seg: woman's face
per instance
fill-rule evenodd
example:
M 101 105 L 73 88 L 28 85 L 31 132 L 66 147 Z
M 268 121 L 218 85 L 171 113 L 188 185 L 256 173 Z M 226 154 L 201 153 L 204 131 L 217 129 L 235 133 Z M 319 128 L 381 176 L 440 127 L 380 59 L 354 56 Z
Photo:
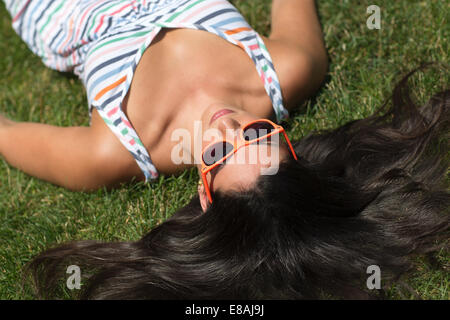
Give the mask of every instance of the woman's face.
M 289 152 L 284 142 L 282 142 L 282 135 L 275 135 L 270 141 L 266 140 L 240 148 L 235 154 L 231 156 L 223 163 L 208 173 L 206 178 L 211 192 L 219 190 L 226 192 L 231 190 L 236 191 L 251 188 L 261 174 L 275 174 L 278 168 L 279 162 L 287 156 Z M 202 119 L 203 137 L 201 150 L 203 151 L 211 142 L 224 139 L 231 142 L 236 142 L 241 136 L 241 131 L 246 124 L 259 118 L 243 110 L 227 106 L 217 106 L 211 108 L 205 112 Z M 206 194 L 203 184 L 199 188 L 200 198 L 207 201 Z M 198 167 L 200 173 L 201 164 Z

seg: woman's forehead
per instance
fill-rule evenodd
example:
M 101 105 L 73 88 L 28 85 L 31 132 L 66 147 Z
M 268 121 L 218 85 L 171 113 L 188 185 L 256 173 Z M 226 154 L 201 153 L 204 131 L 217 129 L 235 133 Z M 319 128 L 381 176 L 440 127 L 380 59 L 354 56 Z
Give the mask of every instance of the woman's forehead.
M 285 145 L 273 145 L 272 144 L 252 144 L 241 148 L 233 155 L 226 160 L 225 164 L 221 166 L 212 175 L 211 187 L 214 191 L 218 189 L 225 190 L 244 189 L 252 186 L 260 175 L 277 173 L 280 161 L 286 156 L 287 152 Z

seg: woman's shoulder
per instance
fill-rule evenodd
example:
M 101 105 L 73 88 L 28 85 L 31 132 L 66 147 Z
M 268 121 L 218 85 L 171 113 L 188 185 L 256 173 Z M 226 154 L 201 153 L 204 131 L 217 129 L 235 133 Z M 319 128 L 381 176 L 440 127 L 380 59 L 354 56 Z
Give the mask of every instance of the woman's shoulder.
M 286 109 L 292 109 L 311 94 L 317 89 L 317 82 L 321 82 L 325 75 L 327 67 L 326 61 L 317 61 L 312 53 L 295 44 L 281 40 L 262 37 L 267 48 L 272 58 L 273 63 L 279 79 L 285 103 Z

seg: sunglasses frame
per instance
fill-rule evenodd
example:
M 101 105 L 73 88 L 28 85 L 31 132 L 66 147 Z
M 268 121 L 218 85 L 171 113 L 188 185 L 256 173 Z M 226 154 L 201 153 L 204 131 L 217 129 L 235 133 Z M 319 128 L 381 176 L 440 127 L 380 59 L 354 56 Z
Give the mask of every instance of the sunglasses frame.
M 282 132 L 288 145 L 291 152 L 295 160 L 297 160 L 297 157 L 290 141 L 283 127 L 267 119 L 259 119 L 250 122 L 245 125 L 240 131 L 240 139 L 236 142 L 231 143 L 231 142 L 225 139 L 212 142 L 205 147 L 202 151 L 202 163 L 201 172 L 203 184 L 205 187 L 206 192 L 209 202 L 212 203 L 212 197 L 209 186 L 207 181 L 206 176 L 209 172 L 224 162 L 228 158 L 233 155 L 241 148 L 257 142 L 268 138 L 271 136 Z M 233 151 L 227 154 L 222 158 L 213 164 L 209 165 L 206 165 L 203 160 L 203 156 L 206 150 L 213 145 L 221 142 L 225 142 L 233 145 Z M 244 136 L 244 129 L 253 124 L 257 122 L 265 122 L 270 124 L 274 127 L 273 131 L 265 135 L 252 140 L 245 140 Z

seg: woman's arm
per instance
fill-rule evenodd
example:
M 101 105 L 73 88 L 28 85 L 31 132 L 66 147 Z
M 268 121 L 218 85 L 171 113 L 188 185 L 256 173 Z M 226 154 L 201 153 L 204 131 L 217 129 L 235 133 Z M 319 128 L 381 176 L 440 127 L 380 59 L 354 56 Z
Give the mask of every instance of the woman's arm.
M 270 39 L 277 40 L 297 46 L 306 52 L 326 61 L 326 52 L 323 39 L 322 30 L 320 25 L 314 0 L 273 0 L 272 5 L 272 18 Z
M 60 127 L 39 123 L 15 122 L 0 116 L 0 155 L 11 165 L 33 176 L 73 190 L 94 190 L 104 186 L 112 186 L 120 182 L 127 181 L 133 177 L 142 175 L 134 159 L 107 127 L 96 111 L 92 112 L 92 123 L 90 127 Z
M 271 31 L 267 46 L 272 55 L 286 101 L 286 106 L 288 109 L 298 106 L 298 103 L 315 93 L 323 81 L 327 72 L 328 66 L 328 58 L 316 9 L 314 0 L 273 0 L 272 6 Z

